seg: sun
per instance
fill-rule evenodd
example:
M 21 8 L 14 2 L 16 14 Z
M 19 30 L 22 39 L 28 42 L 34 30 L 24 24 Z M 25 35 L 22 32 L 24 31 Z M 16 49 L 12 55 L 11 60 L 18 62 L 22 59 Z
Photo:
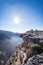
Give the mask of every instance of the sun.
M 15 24 L 19 24 L 20 22 L 20 21 L 19 17 L 14 17 L 14 22 Z

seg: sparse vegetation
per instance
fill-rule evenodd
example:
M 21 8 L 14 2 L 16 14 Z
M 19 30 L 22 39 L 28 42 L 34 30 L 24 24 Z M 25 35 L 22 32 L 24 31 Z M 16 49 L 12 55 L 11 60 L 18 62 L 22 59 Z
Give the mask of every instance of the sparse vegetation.
M 29 43 L 29 49 L 28 47 L 26 54 L 27 52 L 27 58 L 30 58 L 32 56 L 43 52 L 43 49 L 40 45 L 32 43 Z

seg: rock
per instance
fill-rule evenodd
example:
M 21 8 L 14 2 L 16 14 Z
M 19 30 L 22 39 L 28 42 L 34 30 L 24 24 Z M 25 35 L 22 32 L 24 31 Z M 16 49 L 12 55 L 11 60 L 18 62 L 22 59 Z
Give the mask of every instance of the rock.
M 26 64 L 25 63 L 21 65 L 43 65 L 43 55 L 34 55 L 33 57 L 29 58 Z

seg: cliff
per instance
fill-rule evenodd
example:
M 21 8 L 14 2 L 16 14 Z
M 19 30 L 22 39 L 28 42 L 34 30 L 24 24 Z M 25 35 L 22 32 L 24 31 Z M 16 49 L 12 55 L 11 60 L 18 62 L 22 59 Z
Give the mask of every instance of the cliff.
M 16 51 L 15 51 L 13 55 L 12 53 L 12 55 L 8 61 L 7 61 L 6 65 L 43 65 L 43 35 L 41 31 L 40 34 L 38 30 L 35 34 L 34 32 L 30 33 L 28 32 L 27 34 L 27 32 L 23 34 L 20 35 L 20 37 L 22 37 L 24 41 L 25 42 L 16 47 Z

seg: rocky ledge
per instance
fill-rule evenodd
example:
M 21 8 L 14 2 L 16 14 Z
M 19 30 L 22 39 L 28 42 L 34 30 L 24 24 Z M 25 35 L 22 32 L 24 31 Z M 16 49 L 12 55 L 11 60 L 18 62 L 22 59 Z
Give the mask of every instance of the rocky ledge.
M 43 65 L 43 32 L 41 31 L 42 32 L 38 31 L 34 32 L 36 31 L 31 31 L 33 32 L 24 33 L 26 34 L 21 34 L 22 39 L 23 37 L 24 43 L 20 44 L 18 47 L 17 46 L 15 51 L 14 54 L 12 54 L 12 55 L 6 63 L 5 65 Z
M 43 47 L 37 44 L 34 44 L 30 42 L 31 43 L 26 44 L 28 45 L 26 46 L 22 44 L 17 47 L 15 52 L 14 53 L 7 62 L 6 65 L 43 65 L 43 52 L 42 54 L 43 50 Z

